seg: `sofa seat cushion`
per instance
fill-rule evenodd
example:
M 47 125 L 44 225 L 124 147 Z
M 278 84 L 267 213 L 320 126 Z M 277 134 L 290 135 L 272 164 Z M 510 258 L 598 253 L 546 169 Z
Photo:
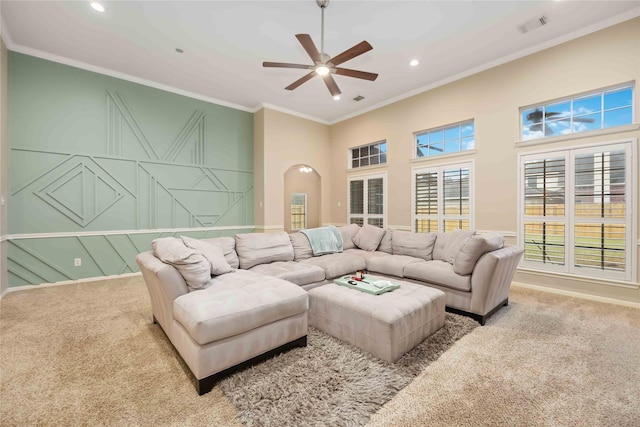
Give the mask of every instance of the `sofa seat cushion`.
M 248 269 L 256 265 L 278 261 L 294 261 L 294 249 L 290 240 L 288 232 L 275 232 L 273 233 L 255 233 L 235 234 L 236 249 L 239 259 L 240 268 L 244 269 Z
M 462 276 L 455 273 L 453 269 L 453 265 L 447 262 L 438 260 L 431 261 L 427 261 L 412 263 L 405 266 L 404 271 L 404 277 L 416 280 L 427 282 L 462 291 L 471 291 L 471 275 Z
M 406 265 L 418 262 L 424 262 L 423 259 L 405 255 L 392 255 L 387 257 L 378 257 L 368 261 L 367 266 L 369 271 L 399 277 L 404 277 L 404 269 Z
M 366 267 L 365 259 L 357 255 L 343 252 L 344 253 L 329 254 L 300 261 L 302 263 L 318 266 L 322 268 L 325 272 L 325 278 L 331 280 L 340 276 L 354 273 L 358 270 L 364 270 Z
M 199 345 L 203 345 L 240 334 L 285 318 L 306 312 L 308 308 L 308 296 L 306 291 L 297 285 L 284 280 L 247 271 L 239 270 L 233 273 L 218 276 L 211 280 L 211 285 L 206 289 L 182 295 L 173 301 L 173 316 Z
M 298 285 L 305 285 L 323 281 L 325 280 L 325 270 L 318 266 L 291 261 L 285 262 L 278 261 L 278 262 L 257 265 L 249 269 L 250 271 L 278 278 L 289 281 Z
M 389 254 L 384 252 L 378 251 L 366 251 L 361 249 L 357 249 L 353 248 L 355 249 L 351 249 L 344 251 L 347 253 L 359 256 L 365 260 L 366 264 L 366 268 L 369 269 L 369 260 L 376 258 L 385 257 L 391 256 Z

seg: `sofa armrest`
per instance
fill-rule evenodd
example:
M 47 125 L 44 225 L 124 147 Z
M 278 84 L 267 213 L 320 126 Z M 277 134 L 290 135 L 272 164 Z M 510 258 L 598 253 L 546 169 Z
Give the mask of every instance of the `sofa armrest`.
M 471 287 L 472 297 L 470 311 L 476 313 L 484 315 L 488 313 L 500 303 L 508 299 L 510 285 L 521 257 L 524 251 L 523 247 L 507 245 L 502 248 L 482 255 L 474 267 L 471 278 Z
M 182 276 L 177 269 L 172 266 L 161 261 L 149 251 L 137 255 L 136 260 L 144 279 L 150 296 L 153 315 L 160 324 L 167 335 L 171 338 L 170 333 L 170 329 L 173 317 L 173 301 L 179 296 L 188 293 L 187 285 Z

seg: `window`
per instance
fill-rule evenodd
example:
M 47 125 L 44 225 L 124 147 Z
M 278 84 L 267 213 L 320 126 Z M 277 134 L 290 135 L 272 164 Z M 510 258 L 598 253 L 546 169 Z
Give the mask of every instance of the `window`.
M 416 133 L 416 157 L 428 157 L 459 152 L 474 149 L 474 141 L 475 125 L 473 120 L 464 122 L 450 125 Z
M 351 168 L 357 168 L 367 166 L 373 166 L 382 164 L 386 164 L 386 141 L 381 141 L 379 142 L 360 147 L 350 149 L 350 160 Z
M 632 142 L 521 156 L 521 218 L 518 238 L 525 248 L 523 266 L 545 270 L 628 281 L 632 280 L 632 256 L 633 248 L 632 199 L 634 192 L 632 174 Z
M 307 220 L 306 216 L 307 204 L 307 195 L 304 193 L 291 193 L 291 230 L 298 230 L 303 229 L 307 227 Z
M 413 201 L 412 220 L 414 231 L 419 232 L 447 232 L 458 228 L 468 230 L 473 228 L 472 177 L 472 163 L 425 168 L 413 168 Z
M 348 216 L 349 223 L 354 223 L 361 226 L 365 223 L 383 228 L 385 227 L 386 196 L 386 173 L 366 176 L 352 177 L 348 179 L 348 194 L 349 198 L 348 205 L 349 209 Z
M 633 86 L 619 87 L 562 100 L 521 109 L 521 140 L 529 140 L 601 129 L 631 124 L 632 120 Z

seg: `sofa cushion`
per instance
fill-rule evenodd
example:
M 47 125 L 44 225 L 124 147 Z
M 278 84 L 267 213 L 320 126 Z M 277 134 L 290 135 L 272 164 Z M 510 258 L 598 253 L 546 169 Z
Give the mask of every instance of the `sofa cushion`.
M 319 266 L 325 271 L 325 278 L 331 280 L 337 277 L 347 274 L 352 274 L 356 272 L 356 270 L 364 270 L 366 267 L 366 263 L 364 259 L 358 255 L 342 252 L 343 253 L 329 254 L 300 261 L 300 263 L 304 263 Z
M 240 268 L 244 269 L 248 269 L 256 265 L 277 261 L 292 261 L 294 258 L 294 251 L 288 233 L 284 232 L 276 232 L 274 233 L 256 233 L 236 234 L 235 238 L 236 242 L 236 251 L 239 258 Z
M 391 229 L 386 229 L 382 239 L 377 249 L 377 251 L 384 252 L 389 254 L 393 254 L 392 243 L 392 238 L 393 230 Z
M 393 255 L 386 257 L 379 257 L 368 260 L 367 267 L 370 272 L 375 272 L 398 277 L 404 277 L 404 267 L 409 264 L 424 261 L 423 259 L 405 255 Z
M 308 296 L 306 291 L 297 285 L 284 280 L 239 269 L 235 273 L 218 276 L 211 281 L 212 285 L 206 289 L 182 295 L 173 301 L 173 316 L 197 343 L 201 345 L 237 335 L 270 323 L 305 312 L 308 308 Z
M 211 265 L 211 275 L 218 275 L 232 272 L 233 270 L 225 259 L 223 251 L 219 246 L 186 236 L 180 236 L 185 246 L 200 252 L 205 256 Z
M 294 251 L 294 261 L 297 261 L 310 258 L 313 256 L 312 249 L 309 240 L 305 234 L 299 232 L 288 234 Z
M 471 291 L 471 275 L 464 276 L 456 274 L 453 269 L 453 265 L 447 262 L 439 260 L 432 260 L 407 264 L 404 268 L 404 277 L 438 285 L 462 291 Z
M 405 255 L 420 258 L 426 260 L 431 260 L 432 258 L 433 247 L 436 239 L 436 233 L 419 233 L 404 231 L 394 230 L 392 238 L 393 255 Z
M 286 280 L 301 286 L 324 281 L 325 277 L 324 269 L 318 266 L 291 261 L 284 262 L 278 261 L 266 264 L 260 264 L 250 268 L 249 271 L 275 277 Z
M 235 250 L 235 239 L 232 237 L 228 237 L 224 236 L 224 237 L 211 238 L 201 239 L 202 241 L 219 246 L 223 250 L 224 256 L 231 268 L 235 269 L 239 268 L 239 260 L 237 254 Z
M 174 237 L 166 237 L 152 240 L 152 251 L 155 256 L 162 261 L 175 267 L 183 277 L 190 291 L 202 289 L 208 285 L 211 278 L 211 266 L 209 262 L 203 254 L 193 249 L 186 247 L 182 240 Z
M 449 233 L 447 237 L 442 251 L 441 260 L 453 264 L 455 258 L 464 244 L 471 236 L 475 234 L 475 231 L 464 230 L 456 229 Z
M 369 269 L 369 260 L 375 258 L 384 257 L 388 257 L 391 255 L 384 252 L 378 251 L 367 251 L 360 249 L 353 248 L 355 249 L 350 249 L 344 252 L 362 257 L 366 263 L 366 268 Z
M 355 224 L 348 224 L 350 225 L 343 226 L 338 228 L 342 236 L 343 244 L 343 250 L 355 248 L 355 244 L 353 243 L 352 238 L 357 234 L 360 229 L 359 225 Z
M 379 245 L 385 233 L 385 229 L 368 224 L 364 224 L 352 239 L 353 242 L 358 248 L 369 251 L 375 251 Z
M 471 274 L 479 258 L 485 253 L 502 248 L 504 245 L 504 237 L 498 233 L 488 233 L 484 234 L 471 236 L 464 244 L 456 256 L 453 263 L 453 268 L 456 273 L 462 275 L 466 275 Z

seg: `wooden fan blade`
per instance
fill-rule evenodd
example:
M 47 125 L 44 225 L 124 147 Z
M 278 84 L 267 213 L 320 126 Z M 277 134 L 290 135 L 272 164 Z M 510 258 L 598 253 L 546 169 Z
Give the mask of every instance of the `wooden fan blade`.
M 326 74 L 328 75 L 322 76 L 322 77 L 324 81 L 332 96 L 335 96 L 341 94 L 341 92 L 331 74 Z
M 263 67 L 274 67 L 285 68 L 306 69 L 311 69 L 315 67 L 313 66 L 301 64 L 284 63 L 276 62 L 263 62 Z
M 296 34 L 296 37 L 303 47 L 308 54 L 314 62 L 314 63 L 318 62 L 322 62 L 321 54 L 320 54 L 311 38 L 309 34 Z
M 312 78 L 316 74 L 314 70 L 291 84 L 284 89 L 288 90 L 293 90 Z
M 335 74 L 340 75 L 351 77 L 373 81 L 378 77 L 378 74 L 372 73 L 356 70 L 341 68 L 335 68 Z
M 335 66 L 347 61 L 364 53 L 372 49 L 372 46 L 366 41 L 364 41 L 343 52 L 332 58 L 328 61 Z

